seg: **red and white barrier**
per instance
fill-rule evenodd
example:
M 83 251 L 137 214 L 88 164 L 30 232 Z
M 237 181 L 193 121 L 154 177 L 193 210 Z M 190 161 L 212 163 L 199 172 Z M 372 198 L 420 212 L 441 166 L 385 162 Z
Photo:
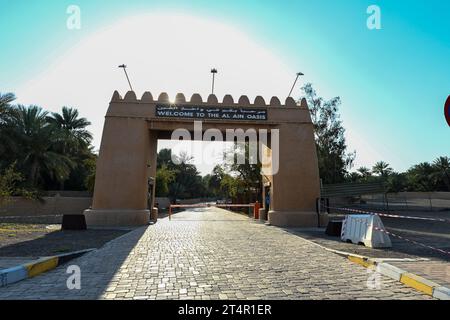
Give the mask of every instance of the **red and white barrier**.
M 403 216 L 388 214 L 384 214 L 378 213 L 362 210 L 348 208 L 326 207 L 330 209 L 352 212 L 355 213 L 363 213 L 374 216 L 385 216 L 389 217 L 409 219 L 422 220 L 433 221 L 446 222 L 450 222 L 448 219 L 430 218 L 419 217 Z M 448 251 L 428 245 L 412 240 L 391 232 L 386 230 L 384 227 L 377 226 L 373 226 L 373 229 L 388 236 L 391 236 L 398 239 L 432 250 L 440 253 L 446 255 L 450 256 L 450 251 Z M 366 223 L 368 222 L 361 219 L 356 215 L 349 215 L 345 217 L 355 217 L 356 219 L 360 219 L 359 223 Z M 346 220 L 344 220 L 343 225 L 343 231 L 344 233 L 344 228 L 346 224 Z M 343 235 L 341 232 L 341 239 Z

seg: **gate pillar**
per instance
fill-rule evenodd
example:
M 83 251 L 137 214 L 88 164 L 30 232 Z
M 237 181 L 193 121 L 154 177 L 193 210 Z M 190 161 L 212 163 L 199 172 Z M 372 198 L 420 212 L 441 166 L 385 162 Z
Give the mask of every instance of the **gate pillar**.
M 136 226 L 149 224 L 150 212 L 148 208 L 148 177 L 156 172 L 156 156 L 157 138 L 155 134 L 148 130 L 147 121 L 137 118 L 111 117 L 106 116 L 99 157 L 97 161 L 96 178 L 92 208 L 85 211 L 86 220 L 89 227 L 102 226 Z

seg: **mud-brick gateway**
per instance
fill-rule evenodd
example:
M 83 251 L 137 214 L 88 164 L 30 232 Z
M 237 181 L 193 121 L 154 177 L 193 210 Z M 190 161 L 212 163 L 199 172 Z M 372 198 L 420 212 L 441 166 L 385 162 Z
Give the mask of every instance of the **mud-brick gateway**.
M 168 94 L 162 93 L 156 101 L 148 91 L 138 100 L 135 93 L 130 90 L 123 99 L 118 92 L 114 93 L 106 115 L 96 173 L 96 180 L 92 208 L 85 211 L 86 219 L 89 227 L 100 226 L 129 226 L 144 225 L 148 223 L 150 214 L 148 209 L 149 179 L 156 176 L 157 139 L 170 139 L 173 130 L 183 128 L 193 133 L 195 120 L 202 122 L 202 130 L 217 129 L 222 132 L 236 128 L 243 129 L 268 130 L 269 140 L 261 144 L 265 155 L 271 159 L 277 151 L 279 164 L 273 174 L 264 176 L 265 185 L 264 192 L 270 195 L 269 222 L 274 226 L 307 227 L 317 226 L 317 215 L 315 211 L 315 202 L 320 192 L 319 172 L 311 118 L 306 100 L 303 99 L 299 106 L 293 98 L 288 98 L 283 106 L 275 96 L 267 105 L 262 97 L 257 97 L 252 105 L 247 96 L 241 96 L 236 104 L 229 94 L 219 103 L 216 95 L 210 95 L 205 103 L 200 95 L 194 94 L 188 102 L 182 94 L 178 94 L 174 102 L 170 104 Z M 271 135 L 277 131 L 277 146 L 271 140 Z M 233 112 L 240 115 L 236 117 L 223 116 Z M 150 192 L 154 198 L 154 183 Z M 271 161 L 267 166 L 273 166 Z

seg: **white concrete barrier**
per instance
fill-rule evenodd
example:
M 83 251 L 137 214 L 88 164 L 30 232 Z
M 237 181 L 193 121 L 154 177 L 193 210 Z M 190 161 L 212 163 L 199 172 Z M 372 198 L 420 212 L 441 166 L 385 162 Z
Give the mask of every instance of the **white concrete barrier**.
M 347 215 L 343 223 L 341 235 L 341 240 L 346 242 L 350 241 L 355 244 L 359 244 L 361 243 L 368 247 L 375 248 L 388 248 L 393 246 L 387 233 L 383 232 L 385 229 L 381 219 L 375 215 Z

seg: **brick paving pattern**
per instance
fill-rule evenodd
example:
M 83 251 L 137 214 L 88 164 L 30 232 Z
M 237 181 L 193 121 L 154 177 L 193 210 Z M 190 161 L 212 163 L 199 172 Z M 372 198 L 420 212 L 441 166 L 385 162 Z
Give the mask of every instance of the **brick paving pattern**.
M 65 265 L 43 275 L 0 289 L 0 299 L 220 299 L 428 299 L 430 298 L 393 280 L 381 276 L 379 289 L 369 289 L 367 285 L 369 274 L 366 269 L 342 257 L 326 251 L 293 234 L 278 228 L 266 226 L 240 215 L 214 208 L 182 212 L 175 215 L 172 221 L 163 218 L 155 225 L 138 229 L 110 242 L 102 248 L 70 262 L 81 267 L 81 290 L 68 290 L 66 285 L 67 277 Z

